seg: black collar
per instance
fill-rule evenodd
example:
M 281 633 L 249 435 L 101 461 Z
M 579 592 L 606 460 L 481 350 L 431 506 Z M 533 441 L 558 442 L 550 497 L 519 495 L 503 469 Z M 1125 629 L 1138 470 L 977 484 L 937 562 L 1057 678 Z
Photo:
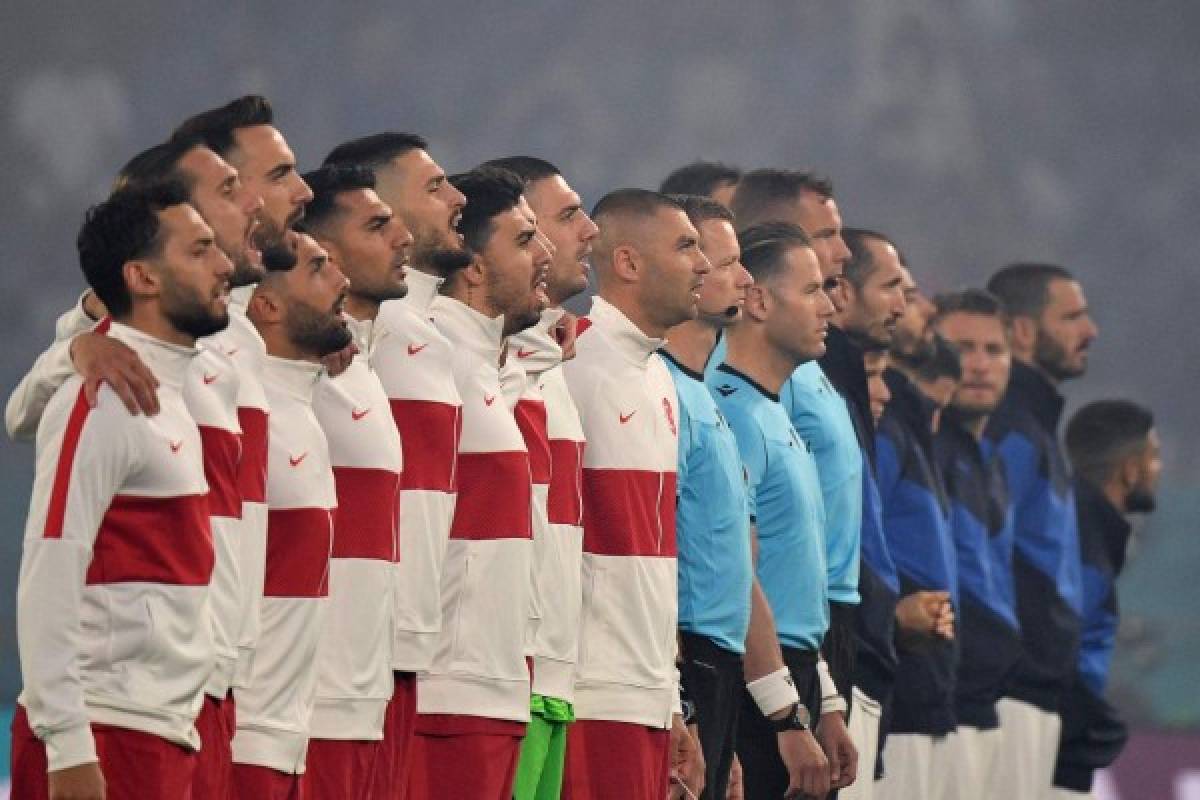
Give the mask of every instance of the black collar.
M 680 361 L 664 347 L 657 350 L 660 355 L 671 362 L 677 368 L 686 375 L 694 380 L 703 383 L 705 379 L 703 373 L 695 371 Z
M 770 400 L 776 403 L 780 402 L 780 396 L 767 390 L 753 379 L 726 363 L 722 363 L 717 368 L 717 370 L 737 377 L 748 384 Z
M 1031 366 L 1014 360 L 1005 399 L 1026 408 L 1043 428 L 1053 437 L 1055 437 L 1065 402 L 1063 397 L 1045 376 Z
M 1120 572 L 1124 563 L 1128 541 L 1132 532 L 1132 526 L 1126 517 L 1111 502 L 1101 489 L 1086 479 L 1077 477 L 1074 484 L 1077 504 L 1080 510 L 1078 517 L 1080 525 L 1094 528 L 1101 537 L 1106 551 L 1115 572 Z M 1081 535 L 1088 535 L 1092 532 L 1081 531 Z

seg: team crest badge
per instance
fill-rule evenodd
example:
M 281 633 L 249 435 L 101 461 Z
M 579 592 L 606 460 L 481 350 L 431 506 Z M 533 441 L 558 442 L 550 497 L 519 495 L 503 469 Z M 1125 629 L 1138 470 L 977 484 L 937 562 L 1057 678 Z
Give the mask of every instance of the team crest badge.
M 662 402 L 667 421 L 673 435 L 678 435 L 677 428 L 672 407 L 668 399 L 664 397 L 662 398 Z

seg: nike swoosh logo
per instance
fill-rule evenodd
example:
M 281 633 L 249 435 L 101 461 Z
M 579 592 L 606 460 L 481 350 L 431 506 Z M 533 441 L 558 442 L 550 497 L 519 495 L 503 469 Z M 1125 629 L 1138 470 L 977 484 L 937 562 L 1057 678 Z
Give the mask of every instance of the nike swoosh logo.
M 418 346 L 414 346 L 413 344 L 408 344 L 407 351 L 410 356 L 416 355 L 429 345 L 426 343 Z
M 209 385 L 216 381 L 219 377 L 219 375 L 210 375 L 206 373 L 203 377 L 203 381 L 205 385 Z
M 169 441 L 169 446 L 172 453 L 178 453 L 183 445 L 183 440 L 177 441 Z
M 304 461 L 308 454 L 308 452 L 306 451 L 298 457 L 289 456 L 289 461 L 291 466 L 294 467 L 298 466 L 300 463 Z
M 354 421 L 358 421 L 370 413 L 371 409 L 367 407 L 367 409 L 360 411 L 356 409 L 352 409 L 351 416 Z
M 520 347 L 517 352 L 517 358 L 523 359 L 528 358 L 536 354 L 538 352 L 535 350 L 531 350 L 527 351 Z
M 490 406 L 493 404 L 496 398 L 495 396 L 487 396 L 485 395 L 484 399 L 485 405 Z
M 620 413 L 619 414 L 620 423 L 623 424 L 627 423 L 636 413 L 636 409 L 628 414 L 628 415 Z

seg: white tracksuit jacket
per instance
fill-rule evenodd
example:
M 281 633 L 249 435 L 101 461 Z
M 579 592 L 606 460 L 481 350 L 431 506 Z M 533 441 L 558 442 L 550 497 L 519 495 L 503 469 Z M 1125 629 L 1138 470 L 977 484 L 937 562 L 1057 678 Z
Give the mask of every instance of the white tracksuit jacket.
M 451 369 L 452 347 L 429 320 L 429 309 L 441 280 L 411 268 L 407 273 L 408 296 L 383 303 L 375 321 L 369 361 L 386 392 L 402 444 L 404 470 L 401 478 L 399 563 L 395 564 L 393 670 L 418 673 L 431 665 L 441 623 L 440 583 L 455 502 L 458 447 L 462 424 L 461 402 Z
M 677 594 L 675 508 L 677 452 L 676 391 L 666 367 L 654 354 L 664 341 L 646 336 L 618 309 L 597 296 L 578 336 L 576 358 L 562 365 L 566 381 L 578 410 L 586 440 L 583 475 L 583 605 L 574 708 L 579 719 L 611 720 L 667 729 L 679 706 L 676 655 Z
M 502 394 L 498 364 L 501 349 L 503 318 L 488 319 L 457 300 L 439 296 L 430 307 L 435 325 L 454 346 L 451 366 L 462 401 L 462 434 L 458 463 L 458 494 L 441 584 L 442 625 L 434 661 L 428 671 L 418 676 L 418 712 L 424 714 L 451 714 L 521 722 L 528 722 L 530 685 L 524 649 L 528 624 L 531 558 L 531 482 L 529 457 L 515 420 Z
M 311 725 L 312 739 L 381 740 L 387 703 L 393 694 L 392 657 L 395 569 L 398 559 L 398 506 L 402 465 L 401 443 L 385 391 L 369 365 L 373 347 L 373 322 L 349 320 L 359 351 L 346 371 L 334 378 L 323 376 L 314 396 L 314 409 L 329 444 L 337 490 L 337 511 L 330 569 L 328 606 L 318 652 L 316 702 Z
M 318 364 L 282 359 L 263 354 L 261 378 L 271 410 L 267 472 L 268 525 L 261 630 L 255 654 L 255 671 L 248 686 L 234 690 L 237 704 L 237 728 L 233 741 L 233 761 L 295 774 L 303 773 L 314 699 L 317 669 L 316 653 L 327 602 L 336 490 L 326 439 L 312 409 L 313 394 L 322 371 Z
M 232 680 L 242 686 L 248 680 L 258 629 L 266 535 L 265 501 L 267 410 L 259 375 L 259 362 L 266 348 L 244 312 L 252 286 L 233 290 L 228 329 L 197 342 L 202 355 L 192 361 L 184 386 L 196 388 L 184 394 L 190 410 L 200 424 L 207 448 L 216 448 L 206 466 L 209 479 L 224 500 L 230 500 L 225 480 L 214 481 L 214 470 L 226 469 L 235 455 L 240 508 L 228 501 L 213 511 L 216 563 L 210 591 L 214 641 L 219 658 L 207 689 L 215 697 L 224 697 Z M 72 338 L 97 326 L 83 309 L 82 298 L 56 321 L 55 342 L 39 357 L 11 395 L 5 411 L 8 433 L 15 439 L 33 438 L 48 400 L 63 382 L 76 373 L 68 352 Z M 232 387 L 236 392 L 236 419 L 229 419 L 227 395 Z M 223 376 L 214 384 L 203 381 L 217 374 Z M 232 435 L 236 436 L 237 450 L 234 454 Z M 229 666 L 235 652 L 237 665 Z
M 533 589 L 541 615 L 533 635 L 533 693 L 570 702 L 573 698 L 582 594 L 580 579 L 582 568 L 582 465 L 584 438 L 579 416 L 563 377 L 561 347 L 550 332 L 563 316 L 562 309 L 546 309 L 538 325 L 508 339 L 507 364 L 522 368 L 527 378 L 515 414 L 529 451 L 534 484 L 534 526 Z
M 102 386 L 96 408 L 88 408 L 79 376 L 68 378 L 46 405 L 38 428 L 36 469 L 17 592 L 17 631 L 24 688 L 21 698 L 34 733 L 45 742 L 50 771 L 97 760 L 90 721 L 148 732 L 194 750 L 201 744 L 193 722 L 200 709 L 215 657 L 207 611 L 209 585 L 214 559 L 199 430 L 183 403 L 182 383 L 196 349 L 171 345 L 123 325 L 113 324 L 108 333 L 133 348 L 158 378 L 161 411 L 153 417 L 130 415 L 114 392 Z

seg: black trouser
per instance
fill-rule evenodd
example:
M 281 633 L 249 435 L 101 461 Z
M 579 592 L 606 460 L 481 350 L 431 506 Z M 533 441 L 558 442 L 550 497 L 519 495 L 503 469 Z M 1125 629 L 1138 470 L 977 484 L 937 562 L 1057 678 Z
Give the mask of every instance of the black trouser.
M 742 719 L 737 740 L 737 752 L 742 768 L 746 800 L 778 800 L 783 797 L 789 783 L 789 776 L 778 751 L 777 735 L 767 719 L 762 715 L 749 692 L 742 690 Z M 784 660 L 790 671 L 801 701 L 810 711 L 814 724 L 818 718 L 820 702 L 820 689 L 816 674 L 817 652 L 783 647 Z
M 706 637 L 681 631 L 682 652 L 681 681 L 686 695 L 695 706 L 695 718 L 706 767 L 706 787 L 701 797 L 713 800 L 724 800 L 735 749 L 741 700 L 744 683 L 742 656 L 719 646 Z
M 857 622 L 857 605 L 829 601 L 830 624 L 822 644 L 821 651 L 839 693 L 844 699 L 847 705 L 847 718 L 851 707 L 853 680 L 856 664 L 857 646 L 855 636 L 855 630 Z

